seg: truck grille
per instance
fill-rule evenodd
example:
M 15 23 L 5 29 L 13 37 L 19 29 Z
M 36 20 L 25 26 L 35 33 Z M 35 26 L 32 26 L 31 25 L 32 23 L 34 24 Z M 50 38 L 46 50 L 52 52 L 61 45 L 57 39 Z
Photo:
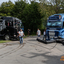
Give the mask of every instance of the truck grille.
M 49 37 L 52 38 L 55 36 L 55 32 L 53 31 L 49 31 Z

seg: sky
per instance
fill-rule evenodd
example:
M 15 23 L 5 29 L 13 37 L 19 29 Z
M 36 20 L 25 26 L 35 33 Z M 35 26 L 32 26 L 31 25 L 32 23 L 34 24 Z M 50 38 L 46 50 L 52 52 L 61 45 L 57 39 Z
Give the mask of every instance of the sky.
M 0 0 L 0 5 L 4 2 L 8 2 L 9 0 Z M 18 0 L 11 0 L 13 3 Z M 39 2 L 39 0 L 36 1 Z M 28 0 L 28 1 L 29 1 L 30 0 Z M 50 0 L 48 0 L 48 1 L 49 1 Z
M 4 2 L 8 2 L 9 0 L 0 0 L 0 5 Z M 11 0 L 14 4 L 15 1 L 19 1 L 17 0 Z M 39 0 L 36 1 L 39 2 Z M 28 1 L 30 4 L 29 0 Z
M 2 4 L 4 2 L 8 2 L 10 0 L 0 0 L 0 4 Z M 11 0 L 14 4 L 14 1 L 18 1 L 16 0 Z

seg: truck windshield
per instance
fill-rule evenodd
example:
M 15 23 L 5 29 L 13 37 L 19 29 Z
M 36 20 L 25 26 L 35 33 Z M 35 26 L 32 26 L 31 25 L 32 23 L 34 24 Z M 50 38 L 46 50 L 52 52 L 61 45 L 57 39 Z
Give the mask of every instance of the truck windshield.
M 18 20 L 17 20 L 13 23 L 14 25 L 14 27 L 21 27 L 22 22 Z
M 16 26 L 21 27 L 21 23 L 22 25 L 21 21 L 17 21 L 16 24 Z
M 47 26 L 50 27 L 61 27 L 61 21 L 49 21 L 48 23 L 47 21 Z
M 3 21 L 1 20 L 0 20 L 1 23 Z

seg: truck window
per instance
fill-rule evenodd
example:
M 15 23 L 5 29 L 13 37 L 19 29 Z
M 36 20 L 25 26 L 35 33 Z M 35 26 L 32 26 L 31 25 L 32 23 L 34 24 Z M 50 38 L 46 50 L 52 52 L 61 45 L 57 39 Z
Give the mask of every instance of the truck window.
M 3 21 L 1 20 L 0 20 L 1 23 Z
M 5 24 L 7 26 L 13 26 L 13 22 L 11 21 L 7 21 L 6 19 Z
M 0 20 L 0 32 L 2 29 L 2 22 L 4 21 Z
M 21 27 L 21 23 L 22 25 L 21 21 L 17 20 L 16 20 L 13 22 L 14 26 L 15 27 Z

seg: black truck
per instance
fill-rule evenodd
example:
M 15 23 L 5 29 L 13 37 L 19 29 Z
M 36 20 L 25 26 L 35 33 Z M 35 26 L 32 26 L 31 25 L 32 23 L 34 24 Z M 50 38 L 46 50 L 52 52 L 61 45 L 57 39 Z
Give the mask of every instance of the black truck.
M 0 17 L 0 37 L 4 37 L 2 38 L 6 40 L 12 39 L 16 39 L 18 34 L 17 32 L 22 28 L 22 23 L 20 19 L 13 17 L 6 17 L 2 16 L 4 17 Z

